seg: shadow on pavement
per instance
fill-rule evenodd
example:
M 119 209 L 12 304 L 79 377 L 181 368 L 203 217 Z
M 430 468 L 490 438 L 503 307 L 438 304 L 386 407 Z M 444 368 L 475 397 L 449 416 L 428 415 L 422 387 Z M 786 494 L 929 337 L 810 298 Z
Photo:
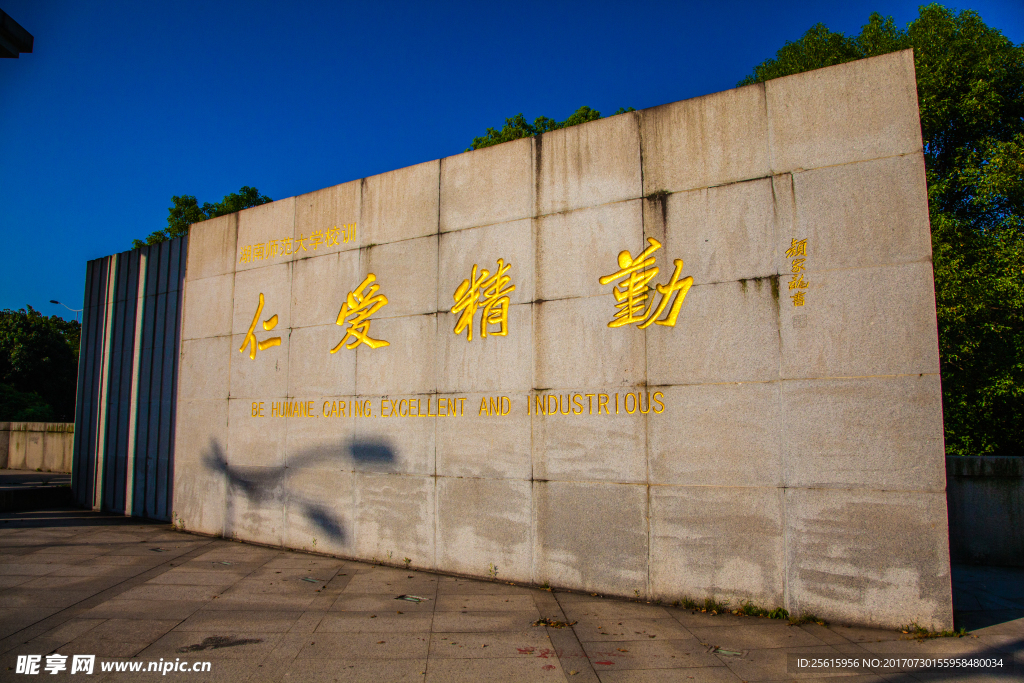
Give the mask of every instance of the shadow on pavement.
M 1024 618 L 1024 568 L 961 565 L 955 563 L 951 568 L 955 627 L 971 631 Z

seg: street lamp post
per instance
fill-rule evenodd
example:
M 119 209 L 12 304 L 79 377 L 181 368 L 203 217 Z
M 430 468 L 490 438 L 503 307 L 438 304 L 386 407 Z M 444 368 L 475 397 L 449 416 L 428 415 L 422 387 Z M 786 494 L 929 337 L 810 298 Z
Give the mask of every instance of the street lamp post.
M 63 306 L 69 310 L 76 313 L 76 322 L 78 322 L 78 314 L 84 309 L 73 309 L 62 303 L 56 300 L 50 300 L 50 303 L 59 305 Z

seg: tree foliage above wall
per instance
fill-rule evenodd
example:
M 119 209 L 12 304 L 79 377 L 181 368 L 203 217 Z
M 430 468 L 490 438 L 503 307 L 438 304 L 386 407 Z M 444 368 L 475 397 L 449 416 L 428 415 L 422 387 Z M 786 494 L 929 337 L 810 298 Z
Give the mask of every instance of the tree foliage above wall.
M 739 86 L 913 47 L 928 180 L 943 390 L 946 448 L 949 455 L 1024 455 L 1024 45 L 1015 45 L 973 11 L 954 12 L 933 3 L 920 9 L 919 17 L 902 30 L 892 20 L 873 13 L 859 35 L 847 37 L 816 24 L 799 40 L 786 43 L 774 57 L 759 64 Z
M 479 149 L 522 138 L 535 136 L 543 133 L 584 123 L 602 118 L 600 112 L 587 106 L 582 106 L 568 118 L 561 122 L 542 116 L 536 118 L 533 124 L 529 124 L 521 112 L 508 119 L 502 129 L 487 128 L 485 135 L 473 139 L 471 146 L 467 151 Z M 620 108 L 614 115 L 636 110 L 631 108 Z
M 221 202 L 213 203 L 206 202 L 200 207 L 194 195 L 172 196 L 172 206 L 168 208 L 167 228 L 152 233 L 143 241 L 137 239 L 133 241 L 133 249 L 170 240 L 187 234 L 189 225 L 215 217 L 232 213 L 245 209 L 271 202 L 273 200 L 265 195 L 261 195 L 257 188 L 242 185 L 239 192 L 226 195 Z

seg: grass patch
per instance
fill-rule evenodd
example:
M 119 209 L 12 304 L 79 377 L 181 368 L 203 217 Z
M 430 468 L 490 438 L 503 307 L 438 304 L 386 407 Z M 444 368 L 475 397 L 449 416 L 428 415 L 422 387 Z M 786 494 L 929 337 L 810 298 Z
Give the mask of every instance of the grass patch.
M 789 619 L 789 615 L 788 611 L 781 607 L 770 610 L 757 606 L 748 601 L 742 603 L 739 609 L 733 611 L 733 614 L 749 616 L 762 617 L 773 619 Z

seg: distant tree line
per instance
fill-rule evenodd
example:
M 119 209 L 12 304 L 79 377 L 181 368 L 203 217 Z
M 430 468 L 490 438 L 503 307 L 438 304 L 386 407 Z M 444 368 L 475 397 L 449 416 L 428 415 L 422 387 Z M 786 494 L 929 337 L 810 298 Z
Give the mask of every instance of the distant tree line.
M 55 315 L 47 317 L 29 306 L 16 311 L 8 309 L 0 311 L 0 421 L 73 422 L 75 414 L 80 325 L 77 321 L 67 321 Z

